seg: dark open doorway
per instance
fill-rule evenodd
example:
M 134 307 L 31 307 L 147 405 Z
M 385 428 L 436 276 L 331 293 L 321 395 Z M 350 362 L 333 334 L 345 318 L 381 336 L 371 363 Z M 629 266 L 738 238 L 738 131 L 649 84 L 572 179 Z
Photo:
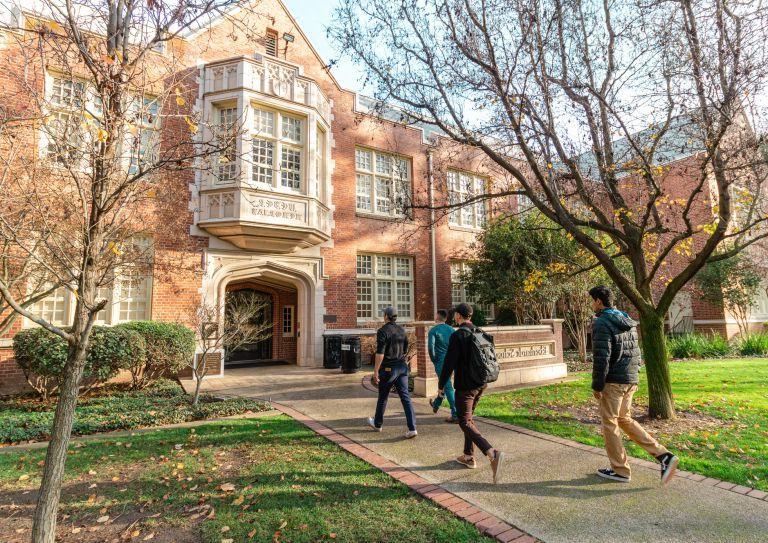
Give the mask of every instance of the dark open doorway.
M 256 365 L 274 363 L 279 361 L 273 360 L 273 338 L 271 334 L 266 339 L 253 343 L 246 343 L 233 350 L 227 350 L 225 358 L 225 366 L 229 367 L 245 365 Z M 255 297 L 263 302 L 263 307 L 253 319 L 254 324 L 271 324 L 273 319 L 273 298 L 271 294 L 252 288 L 244 288 L 227 293 L 226 303 L 230 304 L 235 296 Z

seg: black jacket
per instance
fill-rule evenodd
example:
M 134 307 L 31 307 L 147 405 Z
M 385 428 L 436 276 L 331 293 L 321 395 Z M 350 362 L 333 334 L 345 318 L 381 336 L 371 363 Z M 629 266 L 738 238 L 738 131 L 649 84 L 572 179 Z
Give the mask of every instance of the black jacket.
M 593 347 L 593 369 L 592 388 L 596 391 L 602 391 L 606 383 L 637 384 L 641 355 L 638 342 L 637 329 L 637 322 L 630 318 L 627 314 L 613 308 L 609 308 L 598 313 L 593 323 L 592 343 Z
M 439 379 L 438 388 L 443 389 L 446 383 L 451 379 L 451 375 L 455 372 L 453 387 L 457 390 L 470 390 L 475 388 L 471 382 L 470 384 L 464 374 L 469 360 L 469 354 L 472 342 L 471 332 L 476 328 L 472 323 L 464 322 L 450 337 L 449 342 L 442 370 Z
M 408 341 L 406 332 L 402 326 L 392 322 L 388 322 L 377 331 L 377 342 L 376 353 L 384 355 L 382 367 L 386 367 L 406 363 L 406 356 L 408 348 Z

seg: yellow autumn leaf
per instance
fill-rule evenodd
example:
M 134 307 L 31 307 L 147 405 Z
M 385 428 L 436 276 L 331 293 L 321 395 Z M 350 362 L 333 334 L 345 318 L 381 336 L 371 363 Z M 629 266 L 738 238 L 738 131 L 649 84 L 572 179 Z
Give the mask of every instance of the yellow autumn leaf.
M 100 128 L 99 128 L 97 136 L 98 141 L 103 142 L 105 142 L 107 138 L 107 133 L 104 129 Z
M 193 134 L 196 134 L 198 130 L 198 127 L 189 117 L 185 116 L 184 118 L 190 130 Z
M 177 95 L 175 99 L 177 105 L 180 107 L 184 106 L 186 103 L 185 99 L 182 96 L 178 95 Z

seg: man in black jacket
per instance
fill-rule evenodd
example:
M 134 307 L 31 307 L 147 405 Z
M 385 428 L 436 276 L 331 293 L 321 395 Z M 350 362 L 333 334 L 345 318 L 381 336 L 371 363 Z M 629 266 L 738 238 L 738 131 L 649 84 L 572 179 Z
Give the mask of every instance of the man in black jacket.
M 406 358 L 408 349 L 408 341 L 406 331 L 396 323 L 397 315 L 395 308 L 390 306 L 384 309 L 384 324 L 377 332 L 377 343 L 374 372 L 372 378 L 372 383 L 378 386 L 378 398 L 375 416 L 367 418 L 367 424 L 376 431 L 381 431 L 383 424 L 383 418 L 391 389 L 395 387 L 400 398 L 405 414 L 408 430 L 405 434 L 405 438 L 410 439 L 417 436 L 415 416 L 408 387 L 408 367 Z
M 596 315 L 593 325 L 593 371 L 592 384 L 593 394 L 599 402 L 604 440 L 611 467 L 598 470 L 597 474 L 604 478 L 620 482 L 629 482 L 631 474 L 627 456 L 622 442 L 621 429 L 631 439 L 660 462 L 662 483 L 666 484 L 675 473 L 679 460 L 645 431 L 631 416 L 632 399 L 637 387 L 641 356 L 636 328 L 638 324 L 626 314 L 614 308 L 612 292 L 606 286 L 596 286 L 589 291 Z
M 458 457 L 456 461 L 471 469 L 478 467 L 474 457 L 475 444 L 490 461 L 493 474 L 493 482 L 497 484 L 505 454 L 495 449 L 480 433 L 473 421 L 473 413 L 487 385 L 472 382 L 468 374 L 467 367 L 471 360 L 470 351 L 473 347 L 472 332 L 476 329 L 471 320 L 473 310 L 469 304 L 462 303 L 455 307 L 454 318 L 459 327 L 450 337 L 445 359 L 438 383 L 439 394 L 443 394 L 443 389 L 455 371 L 454 384 L 456 403 L 456 408 L 460 427 L 464 434 L 464 448 L 463 455 Z

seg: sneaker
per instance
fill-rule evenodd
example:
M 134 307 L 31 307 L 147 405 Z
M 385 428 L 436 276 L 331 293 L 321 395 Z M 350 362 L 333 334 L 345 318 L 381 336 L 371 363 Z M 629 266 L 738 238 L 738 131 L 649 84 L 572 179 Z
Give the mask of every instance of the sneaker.
M 478 466 L 474 458 L 474 457 L 463 455 L 455 459 L 457 462 L 465 466 L 470 469 L 474 469 Z
M 666 453 L 657 458 L 661 465 L 661 481 L 663 485 L 666 485 L 673 477 L 677 469 L 679 462 L 679 458 L 671 453 Z
M 603 478 L 619 482 L 626 483 L 630 483 L 630 477 L 626 477 L 621 475 L 617 473 L 613 470 L 609 468 L 606 468 L 597 470 L 597 475 Z
M 406 432 L 404 436 L 406 439 L 410 439 L 415 438 L 418 434 L 419 433 L 415 430 L 410 430 Z
M 497 485 L 505 455 L 506 454 L 502 452 L 495 449 L 493 458 L 490 459 L 491 466 L 493 477 L 493 483 Z
M 374 418 L 368 416 L 367 420 L 367 424 L 375 431 L 380 432 L 382 431 L 382 427 L 377 427 L 375 424 Z
M 457 424 L 459 421 L 458 417 L 449 417 L 445 419 L 445 422 L 448 423 Z

